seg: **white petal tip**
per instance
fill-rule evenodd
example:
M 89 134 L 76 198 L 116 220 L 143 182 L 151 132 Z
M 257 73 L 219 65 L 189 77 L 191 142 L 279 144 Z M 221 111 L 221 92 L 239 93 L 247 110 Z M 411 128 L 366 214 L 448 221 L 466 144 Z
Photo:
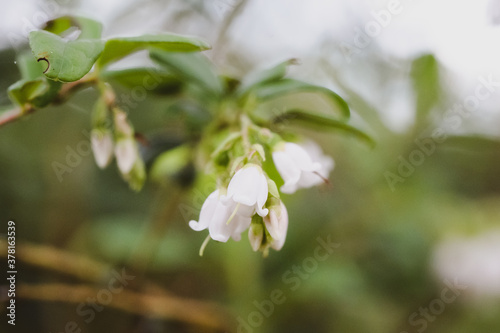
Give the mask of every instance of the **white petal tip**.
M 204 229 L 206 228 L 200 228 L 200 226 L 199 222 L 195 221 L 196 220 L 191 220 L 189 223 L 189 227 L 194 230 L 196 231 L 200 231 Z

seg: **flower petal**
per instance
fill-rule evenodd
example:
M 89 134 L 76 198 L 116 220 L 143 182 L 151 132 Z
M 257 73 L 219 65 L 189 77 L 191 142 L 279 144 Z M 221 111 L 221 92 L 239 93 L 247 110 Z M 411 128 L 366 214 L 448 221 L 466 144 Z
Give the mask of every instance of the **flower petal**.
M 210 194 L 205 201 L 201 209 L 199 220 L 199 222 L 192 220 L 189 222 L 189 226 L 196 231 L 200 231 L 208 228 L 210 222 L 215 212 L 215 210 L 219 200 L 219 192 L 220 191 L 216 190 Z
M 230 236 L 232 231 L 227 223 L 236 205 L 225 205 L 220 202 L 219 201 L 217 205 L 211 220 L 208 227 L 210 235 L 212 239 L 222 242 L 227 242 Z
M 230 223 L 229 226 L 232 227 L 231 230 L 231 235 L 232 239 L 236 241 L 240 241 L 241 239 L 241 233 L 247 229 L 248 229 L 251 223 L 251 217 L 248 217 L 236 215 Z
M 296 184 L 300 178 L 301 171 L 295 164 L 291 157 L 283 151 L 276 151 L 272 153 L 273 161 L 280 175 L 285 183 L 280 189 L 283 193 L 287 193 L 289 194 L 295 192 Z
M 274 240 L 272 244 L 271 245 L 272 248 L 278 251 L 282 248 L 285 242 L 287 233 L 288 225 L 288 213 L 286 208 L 282 201 L 281 203 L 281 207 L 278 218 L 278 224 L 276 229 L 275 227 L 275 233 L 276 231 L 278 237 L 277 238 L 273 238 Z M 267 228 L 267 223 L 266 226 Z
M 307 151 L 303 148 L 297 144 L 288 142 L 285 145 L 285 153 L 292 159 L 294 163 L 300 170 L 313 172 L 314 171 L 318 171 L 322 166 L 318 163 L 313 161 Z
M 256 210 L 259 215 L 263 217 L 267 215 L 268 215 L 269 210 L 265 208 L 264 207 L 265 204 L 268 198 L 268 185 L 266 177 L 263 173 L 260 173 L 259 179 L 258 182 L 258 189 L 256 206 Z
M 258 188 L 256 184 L 261 173 L 257 167 L 249 166 L 250 167 L 245 167 L 236 172 L 229 184 L 227 197 L 232 198 L 236 202 L 249 206 L 254 206 L 257 201 L 258 192 Z

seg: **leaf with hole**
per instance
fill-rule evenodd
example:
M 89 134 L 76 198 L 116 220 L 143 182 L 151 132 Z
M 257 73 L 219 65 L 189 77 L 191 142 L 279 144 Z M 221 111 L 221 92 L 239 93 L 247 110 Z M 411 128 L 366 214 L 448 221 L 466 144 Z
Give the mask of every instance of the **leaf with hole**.
M 102 51 L 104 46 L 103 42 L 99 40 L 92 40 L 80 39 L 72 41 L 67 41 L 55 34 L 45 31 L 32 31 L 29 36 L 30 47 L 37 61 L 45 64 L 44 75 L 53 80 L 65 82 L 77 81 L 89 72 Z
M 58 18 L 48 21 L 43 29 L 44 30 L 53 33 L 62 37 L 66 34 L 71 32 L 74 30 L 79 30 L 80 34 L 78 35 L 78 39 L 100 39 L 102 32 L 102 24 L 97 21 L 83 17 L 75 16 L 63 16 Z

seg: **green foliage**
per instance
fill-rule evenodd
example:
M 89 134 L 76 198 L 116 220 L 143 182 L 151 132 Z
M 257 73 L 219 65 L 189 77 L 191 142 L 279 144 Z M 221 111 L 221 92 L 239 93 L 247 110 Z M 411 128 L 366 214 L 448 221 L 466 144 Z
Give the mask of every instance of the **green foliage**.
M 289 65 L 296 64 L 297 60 L 295 59 L 289 59 L 275 66 L 265 70 L 261 71 L 256 71 L 252 72 L 244 78 L 241 84 L 238 89 L 238 94 L 242 95 L 246 93 L 251 89 L 269 82 L 277 81 L 283 78 L 286 74 Z
M 411 72 L 411 76 L 413 81 L 413 85 L 417 99 L 416 103 L 417 117 L 422 120 L 426 119 L 434 106 L 436 106 L 439 101 L 441 89 L 439 73 L 439 64 L 433 55 L 423 55 L 413 61 Z
M 107 40 L 101 57 L 98 62 L 99 67 L 103 67 L 112 62 L 120 59 L 128 55 L 144 49 L 149 50 L 159 49 L 164 51 L 173 52 L 190 52 L 206 50 L 210 48 L 208 44 L 202 40 L 170 34 L 164 34 L 160 35 L 146 35 L 134 37 L 129 37 L 115 38 Z
M 79 32 L 78 39 L 100 39 L 102 32 L 102 24 L 97 21 L 83 17 L 75 16 L 64 16 L 48 21 L 43 29 L 44 30 L 57 35 L 63 36 L 69 33 L 77 31 Z
M 24 107 L 31 105 L 35 107 L 44 107 L 51 103 L 56 96 L 61 86 L 60 83 L 48 80 L 42 77 L 31 80 L 20 80 L 9 87 L 8 91 L 10 99 L 19 106 Z
M 315 129 L 329 130 L 333 129 L 345 132 L 363 141 L 373 148 L 376 142 L 371 137 L 363 131 L 333 117 L 329 115 L 307 110 L 297 109 L 291 109 L 293 110 L 288 110 L 282 114 L 273 118 L 271 121 L 275 123 L 291 123 L 293 122 L 306 125 L 312 125 Z
M 139 143 L 136 139 L 132 124 L 128 119 L 114 90 L 113 85 L 119 85 L 134 92 L 137 87 L 164 97 L 170 97 L 172 102 L 166 105 L 166 114 L 180 122 L 188 131 L 185 143 L 202 143 L 202 160 L 213 161 L 214 170 L 236 170 L 243 163 L 250 163 L 259 158 L 265 162 L 267 151 L 282 140 L 278 134 L 264 135 L 266 128 L 285 121 L 305 125 L 314 125 L 324 130 L 345 132 L 371 144 L 373 140 L 365 133 L 349 124 L 350 110 L 344 99 L 330 89 L 285 77 L 288 66 L 296 63 L 296 59 L 290 59 L 262 71 L 254 71 L 242 79 L 221 76 L 207 58 L 199 52 L 209 48 L 208 43 L 196 38 L 168 34 L 113 38 L 105 41 L 101 39 L 102 25 L 96 21 L 80 17 L 63 16 L 47 23 L 44 30 L 30 32 L 30 45 L 34 58 L 23 55 L 18 62 L 24 78 L 9 89 L 9 97 L 24 109 L 40 108 L 64 100 L 69 92 L 76 91 L 75 87 L 93 85 L 100 94 L 93 113 L 92 128 L 94 153 L 100 167 L 106 167 L 113 157 L 113 150 L 122 176 L 134 190 L 141 189 L 146 177 L 146 169 L 139 152 Z M 279 113 L 258 114 L 258 106 L 277 99 L 305 92 L 327 98 L 331 114 L 292 108 Z M 184 154 L 188 151 L 179 149 L 160 154 L 157 163 L 153 162 L 154 179 L 161 180 L 162 176 L 177 177 L 173 169 L 189 167 Z M 146 50 L 159 67 L 137 67 L 111 71 L 104 69 L 110 64 L 140 50 Z M 241 128 L 234 128 L 235 124 L 246 127 L 249 137 L 245 138 L 240 134 Z M 283 127 L 283 132 L 290 132 L 291 128 Z M 257 121 L 258 126 L 252 125 L 250 119 Z M 244 158 L 247 151 L 254 152 Z M 211 154 L 203 153 L 206 148 Z M 64 85 L 74 81 L 72 86 Z M 179 162 L 180 155 L 185 162 Z
M 302 92 L 312 92 L 322 94 L 329 98 L 332 105 L 332 109 L 337 113 L 339 117 L 349 118 L 350 112 L 348 105 L 338 94 L 324 87 L 318 86 L 292 79 L 283 79 L 276 81 L 272 81 L 257 85 L 250 91 L 259 101 L 267 101 L 285 95 Z
M 169 178 L 174 178 L 185 168 L 189 165 L 191 161 L 191 157 L 192 153 L 190 148 L 186 146 L 179 146 L 163 153 L 158 156 L 155 160 L 150 172 L 150 175 L 153 180 L 160 183 L 164 181 Z
M 30 46 L 37 61 L 46 66 L 43 72 L 49 79 L 65 82 L 69 82 L 78 80 L 88 73 L 103 50 L 105 44 L 100 40 L 80 39 L 72 41 L 67 41 L 55 34 L 45 31 L 32 31 L 30 34 Z
M 138 68 L 132 68 L 120 70 L 107 71 L 103 71 L 99 74 L 102 80 L 112 83 L 116 83 L 126 88 L 131 89 L 138 87 L 145 86 L 152 87 L 147 90 L 162 95 L 175 94 L 179 92 L 183 84 L 181 80 L 166 71 L 151 67 L 142 67 Z
M 208 60 L 204 55 L 196 53 L 170 53 L 157 51 L 153 51 L 151 54 L 151 58 L 169 71 L 176 74 L 180 79 L 190 83 L 198 85 L 202 89 L 207 91 L 209 95 L 219 96 L 222 92 L 222 84 L 220 79 L 216 74 L 214 69 Z

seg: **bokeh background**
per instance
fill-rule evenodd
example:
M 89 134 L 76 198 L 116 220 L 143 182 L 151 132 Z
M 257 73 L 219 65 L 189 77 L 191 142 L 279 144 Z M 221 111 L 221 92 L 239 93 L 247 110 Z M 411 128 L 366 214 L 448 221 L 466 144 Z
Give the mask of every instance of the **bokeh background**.
M 197 216 L 203 200 L 214 189 L 202 181 L 185 188 L 179 180 L 149 181 L 140 194 L 129 190 L 114 167 L 99 171 L 88 149 L 89 113 L 97 94 L 91 90 L 83 91 L 61 106 L 50 107 L 0 129 L 0 223 L 5 234 L 7 221 L 16 221 L 18 252 L 18 288 L 26 288 L 17 298 L 17 318 L 15 327 L 6 324 L 5 287 L 1 297 L 1 332 L 395 332 L 495 332 L 500 330 L 500 67 L 500 1 L 320 1 L 278 0 L 102 1 L 20 1 L 3 3 L 0 13 L 0 105 L 9 105 L 5 89 L 20 77 L 14 58 L 26 45 L 26 32 L 42 25 L 44 21 L 70 12 L 103 21 L 105 37 L 166 31 L 201 36 L 215 46 L 205 54 L 216 64 L 220 74 L 241 77 L 253 69 L 268 67 L 291 57 L 301 61 L 290 69 L 289 76 L 331 88 L 345 98 L 355 114 L 355 122 L 368 129 L 378 143 L 374 149 L 341 134 L 296 129 L 317 141 L 337 163 L 329 185 L 282 197 L 289 211 L 289 232 L 284 248 L 264 259 L 250 248 L 245 236 L 241 243 L 209 244 L 202 258 L 197 253 L 205 235 L 191 231 L 187 222 Z M 173 146 L 185 129 L 166 112 L 168 101 L 150 96 L 129 111 L 138 132 L 160 137 Z M 80 314 L 78 299 L 106 289 L 113 273 L 125 270 L 135 277 L 106 307 L 94 310 L 95 318 Z M 323 261 L 314 256 L 321 238 L 337 244 Z M 54 162 L 66 165 L 75 151 L 78 157 L 60 178 L 54 170 Z M 148 294 L 158 298 L 155 309 L 146 308 Z M 139 55 L 125 60 L 124 66 L 146 61 Z

